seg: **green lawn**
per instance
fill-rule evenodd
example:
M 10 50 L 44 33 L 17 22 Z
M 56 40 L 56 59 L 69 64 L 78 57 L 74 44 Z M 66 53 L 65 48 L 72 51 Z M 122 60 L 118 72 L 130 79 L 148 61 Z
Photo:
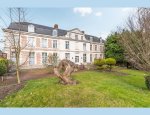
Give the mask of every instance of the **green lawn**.
M 148 91 L 145 85 L 144 80 L 144 72 L 135 70 L 119 69 L 118 72 L 120 72 L 121 73 L 111 72 L 105 72 L 87 71 L 75 73 L 72 76 L 77 80 L 81 83 L 80 84 L 73 86 L 68 85 L 66 86 L 57 83 L 59 79 L 55 78 L 48 78 L 28 81 L 24 88 L 18 92 L 9 96 L 7 96 L 4 100 L 0 102 L 0 106 L 3 107 L 150 107 L 150 91 Z M 120 74 L 123 73 L 125 74 Z

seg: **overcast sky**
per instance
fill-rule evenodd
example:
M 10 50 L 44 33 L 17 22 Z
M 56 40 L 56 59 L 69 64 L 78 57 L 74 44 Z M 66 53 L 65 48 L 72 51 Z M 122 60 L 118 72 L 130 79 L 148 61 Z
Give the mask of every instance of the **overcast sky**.
M 49 26 L 53 26 L 54 24 L 58 24 L 59 26 L 59 28 L 69 30 L 74 28 L 78 28 L 83 31 L 85 31 L 85 33 L 100 37 L 101 36 L 104 40 L 111 32 L 116 30 L 117 26 L 122 26 L 125 22 L 126 18 L 135 10 L 135 6 L 134 8 L 124 8 L 126 7 L 120 8 L 107 8 L 79 7 L 73 7 L 71 8 L 33 8 L 27 9 L 28 13 L 28 17 L 27 17 L 30 21 L 30 22 L 43 25 Z M 0 11 L 0 15 L 5 21 L 6 19 L 7 26 L 9 23 L 7 16 L 6 17 L 7 9 L 1 9 Z M 0 22 L 0 26 L 3 27 L 5 26 L 3 22 L 1 20 Z M 3 37 L 2 32 L 0 35 L 0 39 Z M 1 45 L 0 45 L 1 48 L 3 46 Z

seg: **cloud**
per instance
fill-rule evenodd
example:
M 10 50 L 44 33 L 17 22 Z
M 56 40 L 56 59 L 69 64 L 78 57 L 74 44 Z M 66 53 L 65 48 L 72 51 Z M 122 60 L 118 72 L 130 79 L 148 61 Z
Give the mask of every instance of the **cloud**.
M 102 39 L 104 39 L 105 40 L 108 36 L 110 33 L 108 32 L 102 32 L 101 35 Z
M 96 11 L 95 16 L 102 16 L 102 12 L 97 12 Z
M 82 17 L 83 16 L 84 16 L 92 14 L 93 11 L 92 8 L 88 7 L 77 7 L 73 9 L 74 13 L 80 13 Z
M 128 12 L 132 10 L 134 8 L 122 8 L 121 11 L 124 12 Z

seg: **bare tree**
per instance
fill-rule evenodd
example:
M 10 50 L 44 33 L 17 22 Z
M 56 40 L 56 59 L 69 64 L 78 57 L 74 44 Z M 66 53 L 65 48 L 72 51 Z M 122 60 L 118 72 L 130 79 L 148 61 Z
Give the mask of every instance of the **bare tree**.
M 144 70 L 149 71 L 150 69 L 150 8 L 139 8 L 133 15 L 129 16 L 125 27 L 123 28 L 119 28 L 120 36 L 119 42 L 121 43 L 125 50 L 125 53 L 127 61 L 131 63 L 135 68 Z
M 10 53 L 12 49 L 15 53 L 15 59 L 16 71 L 16 75 L 18 84 L 20 84 L 21 80 L 20 79 L 20 73 L 19 75 L 21 64 L 22 66 L 25 62 L 24 63 L 20 63 L 20 55 L 22 50 L 25 49 L 29 42 L 28 40 L 27 43 L 23 45 L 21 45 L 22 30 L 22 26 L 23 26 L 21 23 L 26 21 L 26 18 L 27 14 L 26 9 L 22 8 L 9 8 L 8 11 L 8 13 L 9 11 L 8 16 L 10 20 L 10 27 L 12 23 L 17 23 L 17 27 L 18 29 L 17 31 L 12 29 L 3 28 L 3 30 L 6 34 L 5 35 L 5 41 L 10 48 Z M 3 19 L 3 22 L 5 22 L 5 19 Z M 27 59 L 27 56 L 25 61 L 27 61 L 28 57 Z

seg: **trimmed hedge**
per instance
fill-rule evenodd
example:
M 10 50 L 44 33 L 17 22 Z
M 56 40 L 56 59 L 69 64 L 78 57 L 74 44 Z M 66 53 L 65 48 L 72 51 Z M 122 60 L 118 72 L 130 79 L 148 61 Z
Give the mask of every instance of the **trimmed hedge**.
M 105 69 L 109 68 L 110 72 L 112 68 L 112 66 L 116 64 L 116 60 L 113 58 L 107 58 L 105 59 L 95 59 L 94 61 L 94 65 L 98 66 L 97 67 L 97 69 Z
M 105 65 L 105 59 L 95 59 L 94 61 L 94 65 L 100 66 Z
M 112 66 L 116 64 L 116 60 L 113 58 L 109 58 L 105 59 L 105 61 L 108 66 L 110 71 L 112 70 Z

